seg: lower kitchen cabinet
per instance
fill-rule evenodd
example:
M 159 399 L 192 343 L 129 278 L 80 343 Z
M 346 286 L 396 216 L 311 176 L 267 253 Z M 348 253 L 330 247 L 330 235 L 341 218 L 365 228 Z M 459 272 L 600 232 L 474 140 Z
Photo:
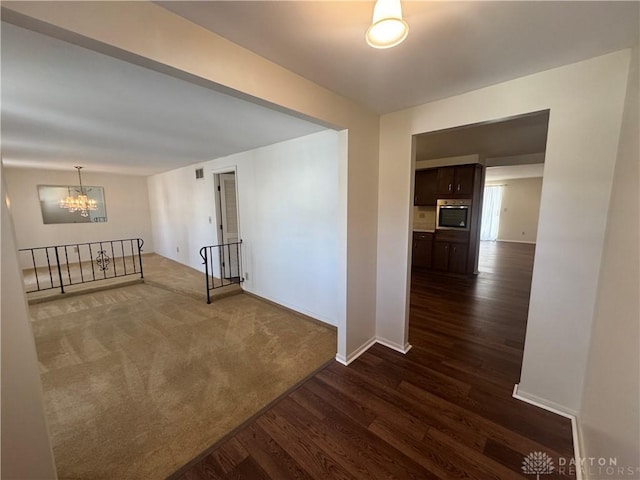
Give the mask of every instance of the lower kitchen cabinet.
M 433 248 L 432 267 L 437 270 L 455 273 L 466 273 L 467 263 L 468 245 L 464 243 L 457 243 L 438 241 L 434 241 Z
M 432 262 L 433 234 L 431 233 L 414 232 L 413 237 L 412 262 L 412 267 L 423 268 L 432 268 Z
M 466 244 L 462 244 L 452 243 L 449 249 L 449 271 L 455 273 L 466 273 L 467 263 L 467 258 L 468 248 Z
M 435 270 L 445 271 L 449 271 L 449 251 L 450 243 L 446 242 L 436 241 L 433 246 L 433 258 L 432 265 Z

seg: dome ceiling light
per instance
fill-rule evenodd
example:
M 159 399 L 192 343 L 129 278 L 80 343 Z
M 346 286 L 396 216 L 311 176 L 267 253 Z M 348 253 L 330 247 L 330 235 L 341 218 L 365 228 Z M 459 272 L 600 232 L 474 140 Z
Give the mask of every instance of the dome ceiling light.
M 366 41 L 371 47 L 380 49 L 391 48 L 401 43 L 407 36 L 409 27 L 402 17 L 402 12 L 400 0 L 377 0 L 374 8 L 372 24 L 368 29 L 366 33 Z

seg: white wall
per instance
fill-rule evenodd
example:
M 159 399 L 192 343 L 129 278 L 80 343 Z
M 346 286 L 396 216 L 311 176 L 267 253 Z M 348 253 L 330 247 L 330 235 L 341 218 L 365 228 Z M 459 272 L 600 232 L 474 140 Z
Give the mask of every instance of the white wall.
M 1 442 L 0 477 L 7 479 L 53 479 L 57 478 L 43 407 L 42 389 L 34 339 L 30 322 L 20 269 L 18 265 L 12 219 L 13 208 L 9 211 L 3 171 L 1 201 L 2 205 L 1 232 L 1 334 L 1 403 L 2 407 L 1 418 L 2 431 Z
M 520 394 L 570 412 L 577 411 L 580 404 L 609 199 L 621 122 L 630 53 L 626 50 L 543 72 L 417 107 L 382 116 L 380 130 L 377 307 L 377 335 L 397 345 L 408 341 L 408 307 L 412 182 L 411 135 L 549 109 L 550 115 L 545 167 L 529 315 L 520 387 Z M 576 205 L 590 216 L 575 215 Z
M 249 274 L 242 287 L 248 291 L 333 325 L 337 325 L 339 310 L 339 262 L 338 169 L 344 154 L 341 150 L 341 138 L 347 134 L 326 131 L 154 176 L 148 178 L 154 241 L 157 253 L 203 271 L 199 250 L 202 246 L 217 244 L 216 219 L 219 211 L 214 190 L 214 173 L 232 168 L 236 171 L 240 232 L 243 243 L 243 271 Z M 204 180 L 195 180 L 195 167 L 204 167 Z
M 582 408 L 578 417 L 582 435 L 583 457 L 616 458 L 619 466 L 625 469 L 624 478 L 637 478 L 640 465 L 640 310 L 638 294 L 640 290 L 640 218 L 636 210 L 640 204 L 640 182 L 639 107 L 638 48 L 633 55 L 633 67 L 630 72 L 625 109 L 625 114 L 614 178 L 596 306 Z M 599 475 L 595 469 L 588 478 L 612 478 L 617 475 Z M 634 470 L 632 475 L 627 474 L 629 466 Z
M 536 242 L 538 220 L 543 178 L 536 178 L 512 179 L 495 183 L 504 185 L 499 222 L 498 241 L 506 241 L 532 243 Z M 492 185 L 488 181 L 486 185 Z
M 118 175 L 87 171 L 82 174 L 83 185 L 104 186 L 104 191 L 108 221 L 103 223 L 63 224 L 44 224 L 41 213 L 37 185 L 77 185 L 78 179 L 75 169 L 67 171 L 14 168 L 5 168 L 4 170 L 8 191 L 14 205 L 14 215 L 16 239 L 18 248 L 23 248 L 128 238 L 142 238 L 144 242 L 144 253 L 154 252 L 152 237 L 149 204 L 146 178 L 141 176 Z

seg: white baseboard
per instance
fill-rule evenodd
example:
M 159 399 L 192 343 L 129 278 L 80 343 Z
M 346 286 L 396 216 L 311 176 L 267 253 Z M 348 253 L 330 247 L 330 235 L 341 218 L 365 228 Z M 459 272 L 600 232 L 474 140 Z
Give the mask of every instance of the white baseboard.
M 576 463 L 575 474 L 576 472 L 576 480 L 583 480 L 582 469 L 580 468 L 581 452 L 581 437 L 578 430 L 577 413 L 567 409 L 555 403 L 525 392 L 519 392 L 519 384 L 515 384 L 512 397 L 517 399 L 526 403 L 530 404 L 566 418 L 570 419 L 572 431 L 572 438 L 574 449 L 574 459 Z
M 335 358 L 337 362 L 345 366 L 349 365 L 348 364 L 346 359 L 343 355 L 339 354 L 336 354 Z
M 312 320 L 337 328 L 336 321 L 317 313 L 295 305 L 271 297 L 251 288 L 247 288 L 245 283 L 243 281 L 240 285 L 243 291 L 277 306 L 283 307 L 294 312 L 310 318 Z
M 347 366 L 355 360 L 372 346 L 376 343 L 376 337 L 372 337 L 353 352 L 346 357 L 337 353 L 336 357 L 336 361 L 346 366 Z
M 408 343 L 403 346 L 387 340 L 376 337 L 373 337 L 363 344 L 357 349 L 346 357 L 337 353 L 336 360 L 343 365 L 347 366 L 353 362 L 375 344 L 378 343 L 384 346 L 400 353 L 405 354 L 413 347 Z
M 412 344 L 406 343 L 404 346 L 379 337 L 377 337 L 376 342 L 386 347 L 396 351 L 400 353 L 405 354 L 412 348 Z
M 518 383 L 514 388 L 514 392 L 513 397 L 544 409 L 551 412 L 567 418 L 573 418 L 577 416 L 577 412 L 556 403 L 529 393 L 521 390 Z
M 497 242 L 512 243 L 534 244 L 537 242 L 533 241 L 513 240 L 500 239 L 496 239 Z

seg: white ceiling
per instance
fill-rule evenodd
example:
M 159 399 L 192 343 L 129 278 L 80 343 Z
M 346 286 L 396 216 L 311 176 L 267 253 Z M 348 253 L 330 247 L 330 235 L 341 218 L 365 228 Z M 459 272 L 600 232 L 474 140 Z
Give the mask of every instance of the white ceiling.
M 515 179 L 528 178 L 543 177 L 544 163 L 540 163 L 538 164 L 533 164 L 509 166 L 491 167 L 486 167 L 486 182 L 497 182 Z
M 638 44 L 639 2 L 441 2 L 403 1 L 403 9 L 410 28 L 408 40 L 396 48 L 378 51 L 367 46 L 363 37 L 371 19 L 373 1 L 322 1 L 194 2 L 161 2 L 165 7 L 375 111 L 389 112 Z M 323 127 L 70 44 L 2 22 L 2 159 L 8 165 L 70 169 L 79 164 L 93 170 L 148 175 L 320 131 Z M 504 155 L 522 155 L 541 142 L 540 129 L 529 128 L 532 138 L 502 143 Z
M 375 51 L 365 43 L 364 34 L 371 21 L 373 1 L 178 1 L 158 3 L 182 16 L 239 44 L 331 90 L 354 100 L 376 112 L 389 112 L 443 98 L 632 46 L 638 44 L 639 2 L 516 1 L 508 2 L 478 1 L 403 1 L 403 14 L 410 27 L 408 39 L 396 48 Z
M 72 170 L 73 165 L 84 165 L 87 170 L 144 175 L 148 175 L 298 137 L 322 130 L 324 127 L 199 86 L 12 25 L 2 23 L 1 107 L 2 111 L 2 157 L 4 165 Z

